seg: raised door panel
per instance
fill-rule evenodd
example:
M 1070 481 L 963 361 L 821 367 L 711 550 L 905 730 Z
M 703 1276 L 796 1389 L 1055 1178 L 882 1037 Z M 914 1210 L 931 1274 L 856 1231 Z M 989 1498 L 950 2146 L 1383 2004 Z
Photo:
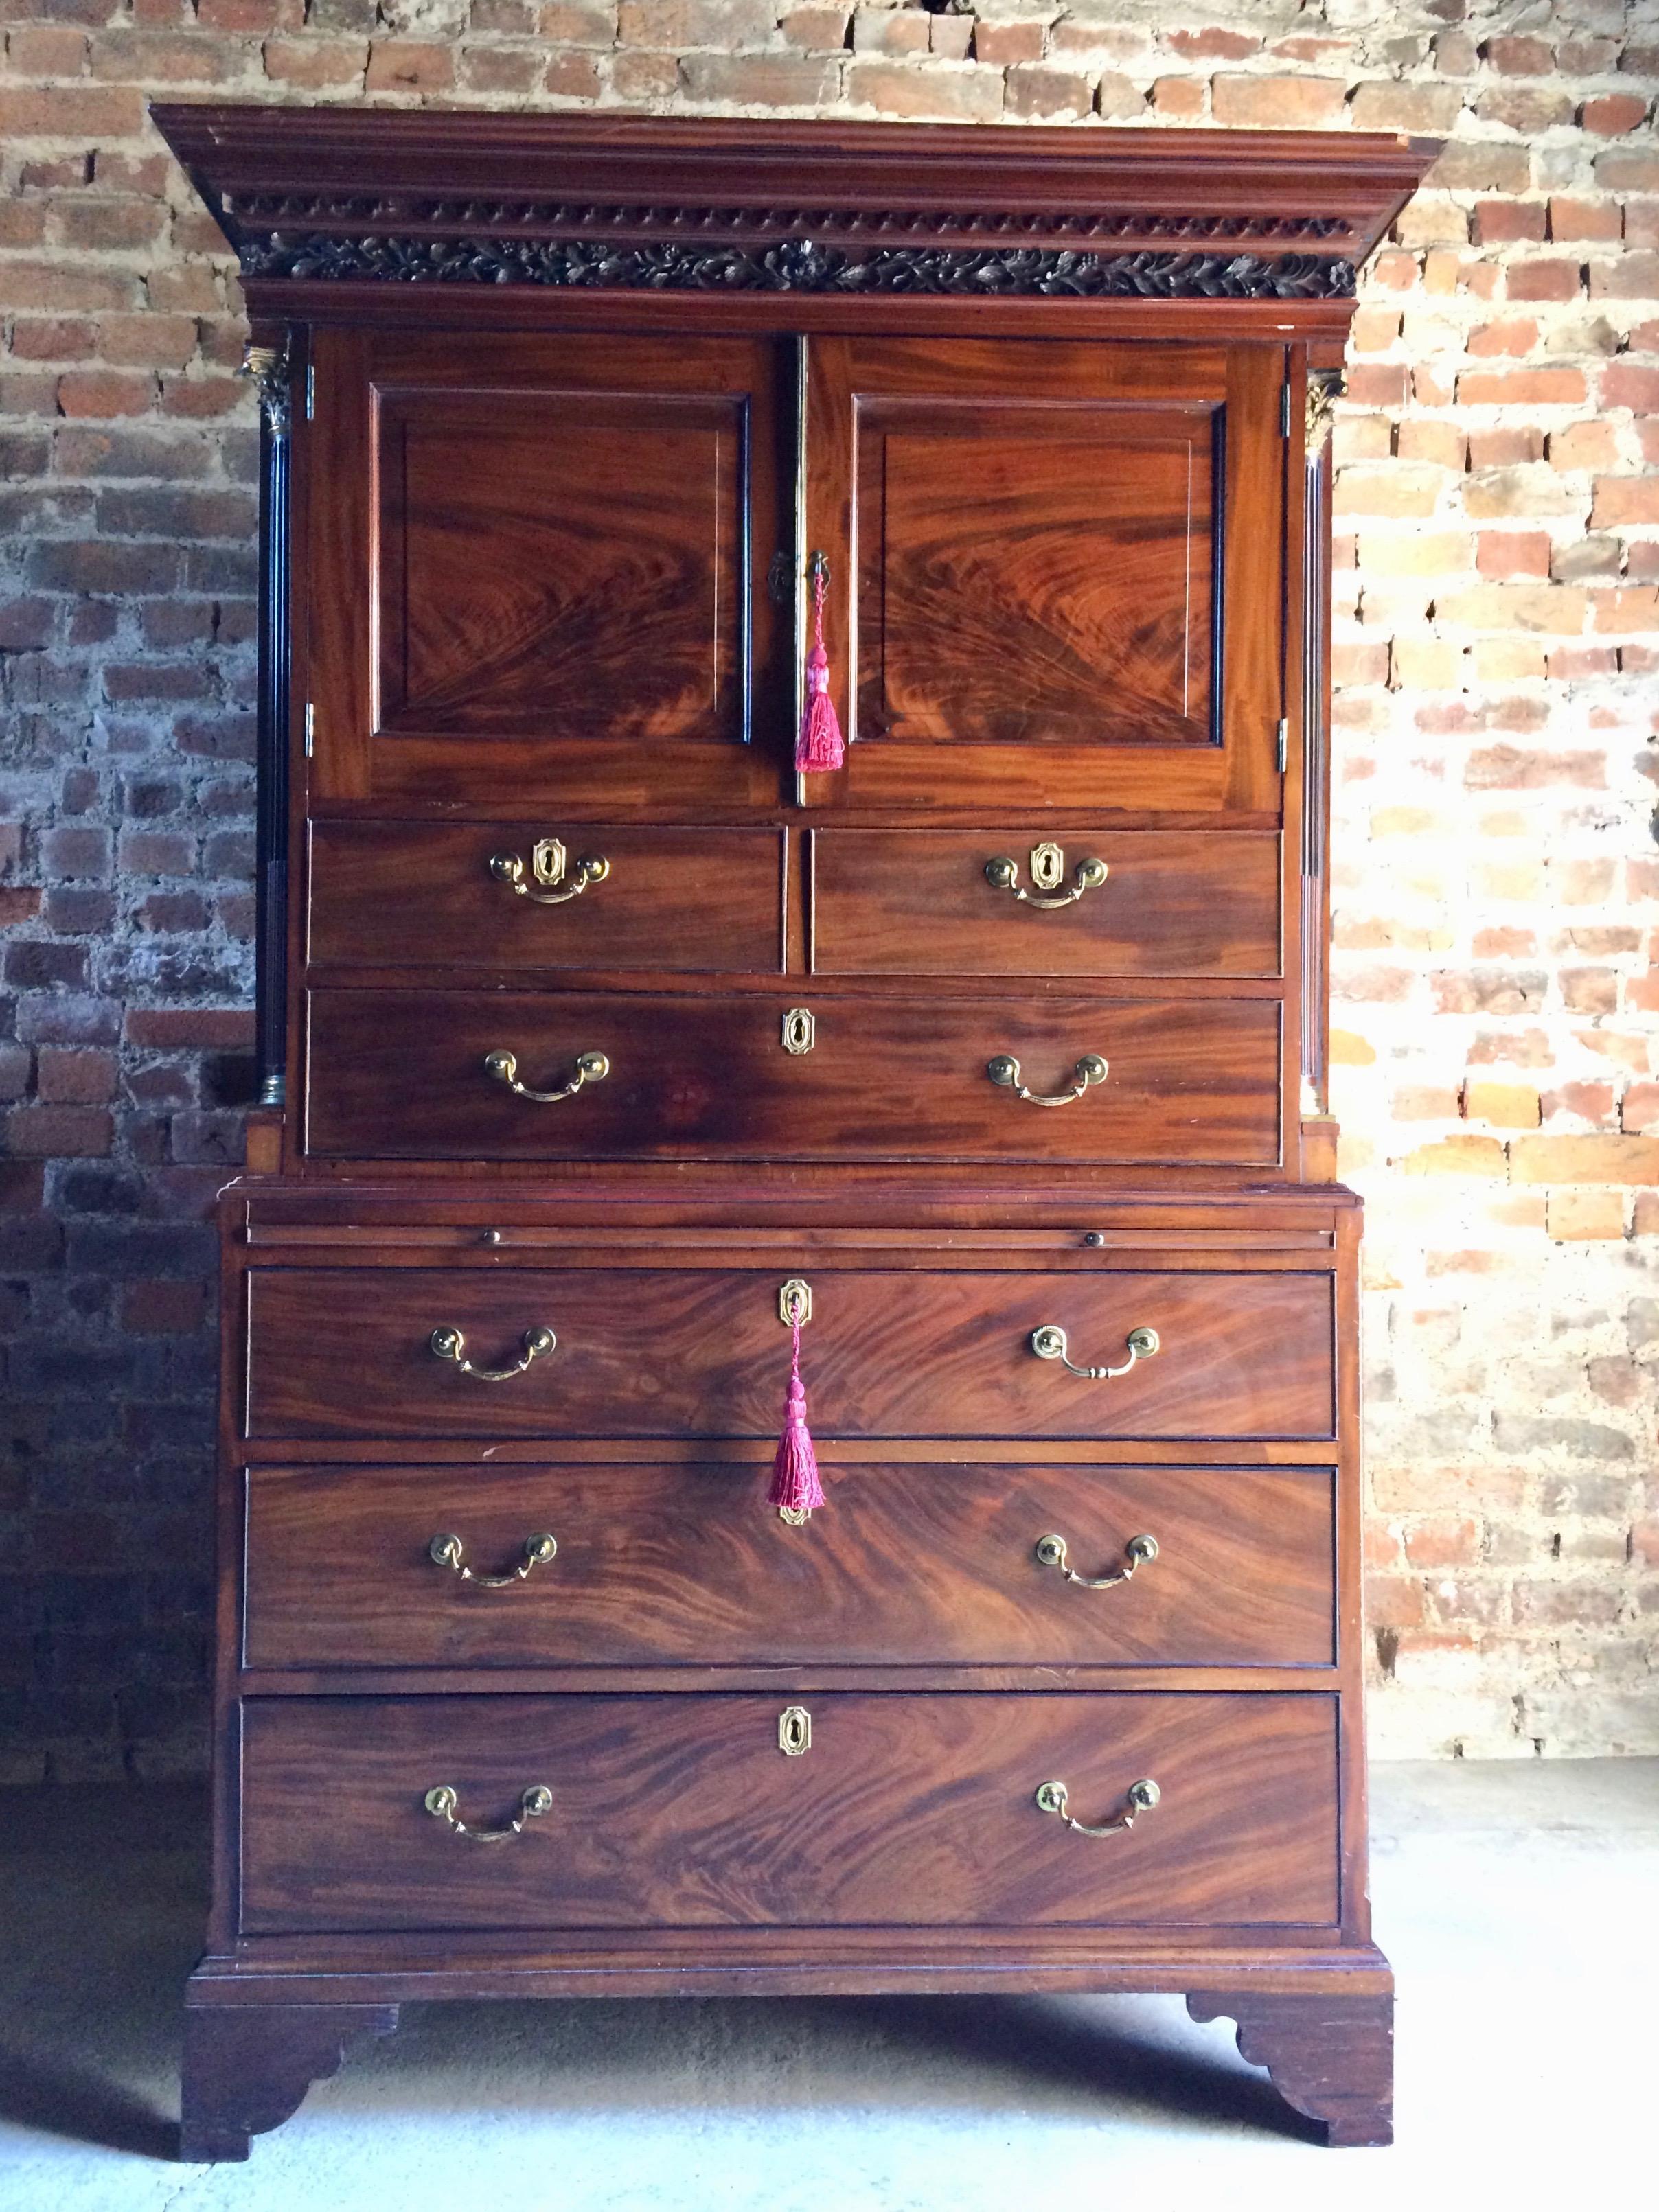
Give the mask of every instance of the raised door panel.
M 245 1431 L 252 1437 L 775 1439 L 782 1416 L 790 1343 L 778 1311 L 784 1268 L 272 1268 L 249 1270 Z M 803 1335 L 803 1371 L 816 1437 L 848 1437 L 1329 1438 L 1334 1424 L 1333 1283 L 1328 1273 L 947 1272 L 813 1268 L 813 1316 Z M 459 1334 L 465 1358 L 496 1371 L 521 1361 L 535 1331 L 553 1339 L 505 1381 L 464 1372 L 445 1332 Z M 1078 1374 L 1033 1346 L 1035 1333 L 1060 1329 L 1073 1367 L 1117 1370 L 1109 1379 Z M 1132 1358 L 1128 1339 L 1144 1330 L 1158 1345 Z
M 846 768 L 821 794 L 848 805 L 1066 805 L 1143 813 L 1273 815 L 1279 807 L 1284 358 L 1282 349 L 1005 341 L 813 339 L 809 392 L 807 538 L 831 560 L 832 688 L 846 703 L 854 741 Z
M 309 435 L 314 792 L 318 799 L 440 800 L 463 808 L 548 795 L 590 808 L 702 801 L 732 805 L 775 798 L 787 709 L 775 684 L 776 616 L 763 576 L 780 540 L 779 346 L 765 339 L 613 337 L 594 334 L 397 338 L 326 331 L 318 337 L 316 421 Z
M 1084 745 L 1140 742 L 1208 744 L 1213 739 L 1214 518 L 1220 412 L 1210 404 L 1042 402 L 1036 397 L 1019 402 L 942 398 L 873 401 L 858 411 L 858 481 L 870 526 L 860 533 L 860 736 L 866 741 L 890 735 L 950 746 L 1001 741 Z
M 788 1757 L 779 1747 L 783 1694 L 252 1700 L 243 1708 L 241 1923 L 245 1933 L 406 1929 L 758 1926 L 1331 1925 L 1339 1917 L 1336 1702 L 1326 1694 L 807 1693 L 811 1747 Z M 1074 1833 L 1036 1800 L 1044 1782 L 1063 1782 L 1070 1812 L 1088 1824 L 1121 1817 L 1135 1782 L 1156 1783 L 1158 1804 L 1108 1841 Z M 480 1850 L 427 1808 L 434 1788 L 453 1790 L 455 1817 L 489 1829 L 519 1814 L 526 1790 L 546 1790 L 546 1807 L 498 1846 Z
M 901 1461 L 839 1462 L 820 1462 L 828 1506 L 798 1528 L 761 1509 L 769 1465 L 708 1459 L 665 1464 L 258 1467 L 247 1474 L 245 1663 L 260 1668 L 836 1663 L 1329 1666 L 1334 1658 L 1333 1472 L 1328 1468 L 1143 1468 Z M 443 1536 L 459 1540 L 459 1564 L 432 1555 Z M 1038 1553 L 1051 1534 L 1064 1539 L 1064 1559 Z M 545 1534 L 557 1546 L 550 1560 L 526 1550 Z M 1067 1580 L 1126 1574 L 1104 1589 Z M 1129 1547 L 1150 1536 L 1157 1550 L 1138 1559 Z
M 655 743 L 731 742 L 744 722 L 743 521 L 746 404 L 735 395 L 382 390 L 377 411 L 380 728 L 569 740 L 595 732 Z

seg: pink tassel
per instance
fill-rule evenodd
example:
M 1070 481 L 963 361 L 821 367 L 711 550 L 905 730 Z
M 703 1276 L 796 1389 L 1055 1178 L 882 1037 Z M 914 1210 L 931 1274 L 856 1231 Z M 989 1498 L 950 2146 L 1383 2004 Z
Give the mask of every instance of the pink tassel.
M 799 773 L 819 773 L 840 769 L 845 757 L 844 740 L 829 689 L 829 664 L 823 634 L 823 610 L 828 580 L 823 567 L 814 568 L 815 641 L 806 660 L 807 701 L 796 749 L 795 767 Z
M 804 1516 L 826 1503 L 818 1473 L 813 1443 L 807 1426 L 805 1395 L 799 1372 L 800 1328 L 799 1319 L 792 1323 L 792 1369 L 787 1399 L 784 1425 L 775 1459 L 773 1475 L 767 1501 L 769 1506 Z

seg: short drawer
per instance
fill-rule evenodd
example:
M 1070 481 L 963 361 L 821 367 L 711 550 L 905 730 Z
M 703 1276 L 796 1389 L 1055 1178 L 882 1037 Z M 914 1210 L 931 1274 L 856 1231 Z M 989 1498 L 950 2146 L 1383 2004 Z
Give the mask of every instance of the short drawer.
M 1279 842 L 1273 832 L 1066 833 L 1064 842 L 1030 827 L 997 830 L 819 830 L 811 834 L 812 963 L 817 973 L 1069 977 L 1159 976 L 1272 977 L 1280 973 Z
M 1332 1470 L 1045 1467 L 945 1462 L 822 1464 L 828 1505 L 803 1527 L 785 1526 L 763 1503 L 769 1467 L 752 1462 L 399 1468 L 349 1466 L 256 1468 L 247 1477 L 245 1661 L 252 1668 L 775 1663 L 1331 1664 L 1334 1656 Z
M 1272 1000 L 812 999 L 802 984 L 792 996 L 318 991 L 311 999 L 306 1149 L 317 1157 L 506 1160 L 624 1158 L 953 1159 L 1273 1167 L 1280 1160 L 1280 1006 Z M 803 1001 L 813 1027 L 805 1049 L 803 1026 L 791 1018 Z M 1091 1055 L 1105 1065 L 1098 1079 L 1085 1080 L 1081 1063 Z M 992 1064 L 1012 1060 L 1014 1080 L 994 1080 Z M 1064 1104 L 1044 1108 L 1017 1086 Z
M 243 1707 L 242 1926 L 247 1933 L 416 1929 L 984 1924 L 1332 1925 L 1339 1917 L 1335 1700 L 1325 1694 L 714 1694 L 252 1701 Z M 1133 1784 L 1151 1780 L 1159 1796 L 1126 1833 L 1082 1835 L 1036 1802 L 1042 1784 L 1061 1783 L 1071 1816 L 1095 1826 L 1123 1818 Z M 450 1791 L 453 1818 L 488 1830 L 522 1817 L 522 1832 L 485 1849 L 427 1807 L 433 1790 Z M 810 1745 L 793 1756 L 780 1748 L 782 1710 L 793 1703 L 810 1717 Z M 547 1810 L 523 1818 L 525 1792 L 546 1790 Z
M 781 964 L 783 833 L 776 829 L 644 829 L 521 823 L 449 823 L 319 821 L 310 827 L 309 958 L 318 963 L 557 970 L 568 969 L 776 972 Z
M 260 1268 L 249 1270 L 246 1431 L 251 1437 L 775 1437 L 781 1419 L 789 1359 L 775 1269 Z M 1324 1438 L 1334 1433 L 1333 1279 L 1322 1273 L 1065 1273 L 814 1268 L 802 1364 L 816 1437 Z M 504 1381 L 483 1381 L 433 1346 L 436 1330 L 459 1332 L 463 1358 L 498 1373 L 525 1361 L 527 1332 L 550 1331 L 556 1341 Z M 1085 1379 L 1033 1349 L 1033 1334 L 1048 1326 L 1061 1330 L 1073 1365 L 1126 1368 L 1110 1379 Z M 1128 1338 L 1142 1329 L 1157 1335 L 1157 1352 L 1132 1360 Z

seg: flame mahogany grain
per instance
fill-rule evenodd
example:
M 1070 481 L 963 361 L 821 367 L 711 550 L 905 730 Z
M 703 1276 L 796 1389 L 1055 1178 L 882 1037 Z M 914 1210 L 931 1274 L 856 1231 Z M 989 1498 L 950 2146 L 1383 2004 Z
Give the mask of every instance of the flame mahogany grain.
M 474 824 L 335 820 L 313 823 L 309 843 L 308 955 L 313 964 L 537 970 L 594 969 L 768 973 L 783 964 L 785 831 L 779 827 L 729 830 L 586 823 L 551 811 L 536 820 Z M 562 888 L 569 889 L 581 858 L 603 858 L 611 864 L 607 877 L 560 905 L 539 905 L 490 872 L 494 857 L 518 858 L 529 880 L 534 844 L 556 835 L 568 855 Z
M 1276 977 L 1279 970 L 1279 851 L 1273 833 L 1139 833 L 1068 828 L 1061 834 L 1032 821 L 973 830 L 871 830 L 832 827 L 811 832 L 812 967 L 816 975 L 959 975 L 1070 978 L 1137 976 Z M 1066 888 L 1083 859 L 1098 858 L 1109 869 L 1106 883 L 1060 911 L 1042 911 L 987 881 L 986 863 L 1004 856 L 1017 862 L 1019 887 L 1030 891 L 1030 853 L 1045 841 L 1061 844 Z
M 248 1436 L 285 1437 L 775 1437 L 788 1370 L 789 1340 L 776 1309 L 782 1270 L 727 1266 L 704 1270 L 623 1267 L 467 1272 L 409 1267 L 384 1273 L 260 1267 L 249 1274 Z M 1331 1437 L 1334 1432 L 1334 1316 L 1328 1273 L 1115 1273 L 1057 1279 L 1037 1272 L 924 1273 L 813 1268 L 814 1316 L 803 1335 L 803 1369 L 815 1434 L 852 1437 Z M 483 1383 L 432 1354 L 429 1340 L 437 1327 L 460 1328 L 469 1355 L 494 1368 L 517 1357 L 526 1329 L 551 1328 L 557 1346 L 509 1382 Z M 1084 1381 L 1030 1351 L 1032 1331 L 1051 1321 L 1066 1328 L 1076 1364 L 1124 1364 L 1130 1330 L 1155 1328 L 1163 1348 L 1113 1380 Z
M 420 1666 L 926 1663 L 1332 1665 L 1336 1658 L 1333 1477 L 1328 1467 L 1287 1469 L 1007 1466 L 964 1461 L 833 1462 L 819 1456 L 830 1505 L 799 1528 L 755 1510 L 769 1469 L 749 1461 L 435 1468 L 323 1466 L 249 1468 L 245 1660 L 257 1669 Z M 434 1534 L 461 1533 L 468 1563 L 497 1574 L 521 1564 L 525 1539 L 545 1529 L 556 1535 L 556 1558 L 502 1591 L 468 1587 L 428 1557 Z M 1035 1559 L 1036 1539 L 1052 1530 L 1066 1535 L 1071 1566 L 1087 1577 L 1121 1571 L 1130 1539 L 1155 1533 L 1159 1555 L 1114 1589 L 1082 1589 Z
M 1036 1925 L 1109 1920 L 1139 1926 L 1332 1926 L 1339 1917 L 1334 1702 L 1328 1695 L 1048 1695 L 1034 1691 L 1009 1695 L 803 1693 L 812 1719 L 811 1749 L 791 1759 L 779 1751 L 780 1695 L 251 1701 L 245 1711 L 243 1929 L 247 1934 L 446 1928 Z M 551 1789 L 554 1808 L 506 1843 L 482 1845 L 458 1837 L 424 1809 L 424 1793 L 446 1782 L 458 1790 L 461 1818 L 500 1826 L 531 1785 Z M 1129 1784 L 1152 1776 L 1163 1799 L 1129 1833 L 1079 1836 L 1033 1803 L 1039 1783 L 1064 1778 L 1076 1817 L 1097 1825 L 1120 1814 Z
M 1280 1159 L 1282 1011 L 1273 1000 L 814 998 L 799 987 L 765 996 L 318 990 L 309 1000 L 307 1144 L 317 1158 L 558 1159 L 1045 1160 L 1278 1168 Z M 579 1054 L 597 1049 L 611 1060 L 609 1076 L 555 1105 L 523 1100 L 486 1075 L 486 1054 L 502 1047 L 515 1054 L 522 1082 L 544 1091 L 568 1082 Z M 1007 1053 L 1019 1060 L 1023 1083 L 1042 1095 L 1062 1096 L 1075 1085 L 1077 1060 L 1091 1053 L 1108 1060 L 1108 1077 L 1060 1108 L 1034 1105 L 988 1079 L 989 1061 Z M 784 1015 L 803 1003 L 815 1014 L 816 1043 L 799 1056 L 782 1048 Z

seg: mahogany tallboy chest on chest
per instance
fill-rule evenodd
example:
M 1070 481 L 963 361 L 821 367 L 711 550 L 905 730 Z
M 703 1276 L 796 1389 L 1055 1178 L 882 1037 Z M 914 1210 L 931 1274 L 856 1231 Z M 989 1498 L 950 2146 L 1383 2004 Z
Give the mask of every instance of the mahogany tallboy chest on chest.
M 642 1993 L 1169 1991 L 1237 2023 L 1242 2047 L 1333 2143 L 1389 2139 L 1391 1978 L 1369 1935 L 1364 1858 L 1354 1198 L 1336 1182 L 1326 1101 L 1328 410 L 1363 260 L 1435 150 L 1382 137 L 928 128 L 168 106 L 156 118 L 240 256 L 263 408 L 259 1029 L 264 1090 L 245 1176 L 225 1193 L 214 1910 L 187 2002 L 184 2155 L 234 2159 L 406 1999 Z

